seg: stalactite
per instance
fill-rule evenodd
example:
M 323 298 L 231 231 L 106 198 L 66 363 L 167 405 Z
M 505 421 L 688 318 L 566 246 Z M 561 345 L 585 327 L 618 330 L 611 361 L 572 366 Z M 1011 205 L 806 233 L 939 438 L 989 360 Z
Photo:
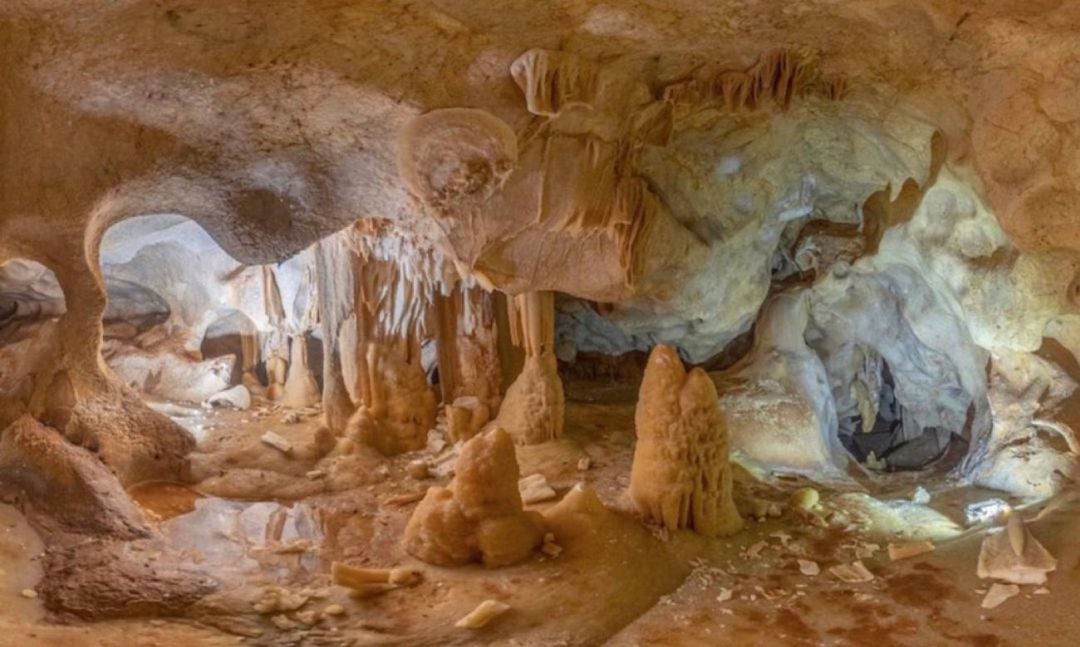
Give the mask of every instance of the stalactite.
M 349 380 L 347 375 L 355 375 L 356 358 L 355 343 L 354 286 L 355 277 L 363 262 L 358 253 L 349 247 L 344 232 L 318 242 L 314 250 L 319 324 L 322 330 L 323 350 L 323 420 L 326 427 L 338 434 L 343 433 L 350 417 L 355 413 L 356 403 L 349 389 L 355 385 L 355 379 Z
M 765 53 L 750 67 L 743 71 L 726 70 L 711 74 L 705 73 L 691 79 L 671 84 L 664 88 L 663 99 L 674 104 L 695 104 L 714 101 L 721 102 L 728 112 L 737 112 L 761 108 L 767 101 L 771 101 L 782 109 L 788 108 L 793 98 L 799 95 L 814 94 L 837 100 L 842 99 L 846 90 L 846 80 L 842 78 L 825 77 L 809 57 L 796 51 L 781 49 Z
M 659 344 L 652 350 L 641 387 L 635 417 L 637 438 L 631 475 L 630 496 L 639 511 L 670 530 L 689 528 L 708 536 L 731 534 L 741 528 L 742 522 L 732 500 L 732 474 L 729 462 L 728 438 L 715 387 L 709 377 L 698 367 L 687 373 L 674 348 Z
M 530 49 L 511 64 L 511 75 L 524 94 L 528 110 L 534 114 L 553 117 L 569 106 L 578 105 L 592 107 L 597 91 L 597 71 L 587 62 L 572 54 L 542 49 Z
M 495 422 L 510 434 L 518 444 L 537 444 L 555 439 L 562 434 L 565 407 L 562 383 L 558 375 L 554 347 L 554 292 L 531 292 L 515 296 L 510 302 L 510 330 L 513 343 L 525 350 L 525 362 L 522 372 L 508 390 Z

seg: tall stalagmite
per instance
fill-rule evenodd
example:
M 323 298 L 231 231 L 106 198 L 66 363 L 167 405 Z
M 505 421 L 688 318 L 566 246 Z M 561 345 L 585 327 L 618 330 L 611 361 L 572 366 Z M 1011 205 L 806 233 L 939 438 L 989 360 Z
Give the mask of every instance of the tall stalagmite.
M 711 536 L 731 534 L 741 529 L 742 521 L 732 500 L 732 473 L 729 461 L 728 436 L 715 387 L 706 373 L 698 367 L 687 372 L 674 348 L 659 344 L 652 351 L 645 372 L 635 413 L 637 439 L 631 475 L 630 496 L 639 511 L 669 530 L 691 528 L 704 535 Z

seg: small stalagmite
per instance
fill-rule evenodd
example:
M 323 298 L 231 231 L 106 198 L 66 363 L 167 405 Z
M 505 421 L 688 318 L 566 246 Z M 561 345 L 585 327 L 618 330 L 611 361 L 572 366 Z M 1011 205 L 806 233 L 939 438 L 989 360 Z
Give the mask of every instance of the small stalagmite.
M 677 353 L 670 346 L 658 345 L 651 353 L 645 372 L 635 413 L 637 441 L 634 455 L 629 492 L 637 510 L 671 530 L 689 528 L 708 536 L 731 534 L 741 529 L 742 521 L 732 500 L 732 474 L 729 462 L 728 438 L 715 387 L 704 371 L 696 368 L 687 373 Z
M 565 410 L 563 386 L 557 372 L 557 365 L 554 353 L 554 295 L 550 292 L 531 292 L 514 297 L 510 302 L 510 329 L 513 342 L 525 350 L 525 362 L 521 373 L 508 389 L 496 420 L 497 424 L 508 432 L 517 444 L 537 444 L 553 440 L 562 434 Z
M 480 562 L 489 567 L 505 566 L 522 560 L 541 544 L 544 534 L 543 520 L 539 514 L 523 510 L 518 484 L 520 472 L 516 459 L 514 444 L 507 432 L 496 426 L 466 442 L 456 463 L 455 477 L 448 487 L 431 487 L 415 510 L 406 527 L 404 541 L 406 551 L 425 562 L 442 566 L 463 565 L 472 562 Z

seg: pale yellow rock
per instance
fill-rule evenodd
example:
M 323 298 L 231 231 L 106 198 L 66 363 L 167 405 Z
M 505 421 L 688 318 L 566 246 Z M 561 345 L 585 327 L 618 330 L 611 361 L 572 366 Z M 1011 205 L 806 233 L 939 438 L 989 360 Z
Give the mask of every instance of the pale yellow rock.
M 888 553 L 891 560 L 894 561 L 905 559 L 930 552 L 936 549 L 934 544 L 928 541 L 915 541 L 917 542 L 889 543 L 887 546 Z
M 488 599 L 482 602 L 471 612 L 456 622 L 454 627 L 470 629 L 481 629 L 498 617 L 510 610 L 511 608 L 508 604 L 495 600 Z
M 790 504 L 793 509 L 808 512 L 815 508 L 820 501 L 820 495 L 818 491 L 811 487 L 803 487 L 795 491 L 790 498 Z
M 342 605 L 336 604 L 330 604 L 323 608 L 322 613 L 325 616 L 335 617 L 345 615 L 345 609 Z
M 263 443 L 285 454 L 291 454 L 293 450 L 293 444 L 275 432 L 267 431 L 259 438 Z

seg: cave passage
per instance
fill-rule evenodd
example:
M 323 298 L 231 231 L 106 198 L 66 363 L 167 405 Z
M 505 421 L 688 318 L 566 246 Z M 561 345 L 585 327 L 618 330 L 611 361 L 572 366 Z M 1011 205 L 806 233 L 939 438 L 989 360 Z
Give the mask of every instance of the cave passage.
M 897 399 L 895 391 L 896 386 L 887 362 L 882 360 L 881 387 L 877 397 L 876 410 L 872 425 L 865 425 L 863 415 L 855 415 L 842 422 L 839 435 L 841 444 L 858 462 L 874 470 L 904 471 L 924 469 L 946 455 L 952 443 L 966 443 L 963 438 L 947 429 L 936 427 L 905 429 L 904 418 L 904 407 Z

